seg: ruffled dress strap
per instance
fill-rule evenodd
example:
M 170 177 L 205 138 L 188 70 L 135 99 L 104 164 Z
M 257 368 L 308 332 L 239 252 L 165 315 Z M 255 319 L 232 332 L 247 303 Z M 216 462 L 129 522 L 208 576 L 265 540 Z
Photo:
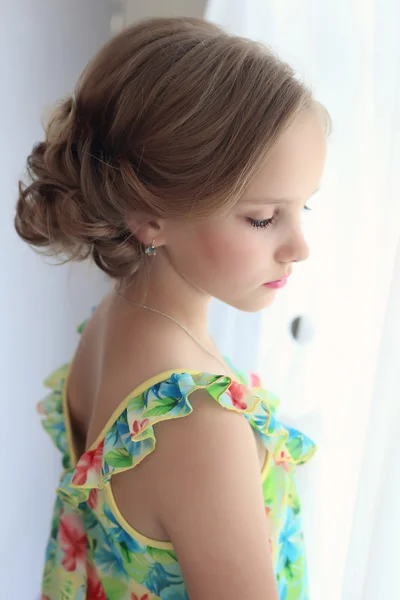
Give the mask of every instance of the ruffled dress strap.
M 156 441 L 154 426 L 161 421 L 188 416 L 193 410 L 190 398 L 191 394 L 198 390 L 206 390 L 210 397 L 220 404 L 223 408 L 243 414 L 253 428 L 258 431 L 269 453 L 277 459 L 299 464 L 308 460 L 315 451 L 314 443 L 306 436 L 296 430 L 284 426 L 275 416 L 276 398 L 267 392 L 237 382 L 228 377 L 209 373 L 169 372 L 160 375 L 147 382 L 127 397 L 110 419 L 103 431 L 92 446 L 80 458 L 75 465 L 68 467 L 63 476 L 58 489 L 59 495 L 67 502 L 75 505 L 88 500 L 92 490 L 103 488 L 110 480 L 113 475 L 135 467 L 155 449 Z
M 50 436 L 56 446 L 62 452 L 62 464 L 65 469 L 69 469 L 75 464 L 77 459 L 74 452 L 68 413 L 66 406 L 65 388 L 70 365 L 67 363 L 52 372 L 43 382 L 44 386 L 50 390 L 47 396 L 39 402 L 36 407 L 37 411 L 42 417 L 41 424 Z M 85 319 L 77 328 L 78 335 L 82 333 L 89 319 Z
M 68 439 L 67 430 L 65 420 L 65 413 L 63 405 L 63 393 L 65 381 L 69 368 L 69 364 L 66 364 L 56 370 L 44 381 L 44 385 L 51 390 L 46 397 L 37 404 L 37 411 L 42 417 L 42 425 L 52 439 L 56 446 L 61 452 L 63 457 L 62 460 L 63 467 L 67 469 L 72 467 L 72 461 L 71 452 L 72 446 Z

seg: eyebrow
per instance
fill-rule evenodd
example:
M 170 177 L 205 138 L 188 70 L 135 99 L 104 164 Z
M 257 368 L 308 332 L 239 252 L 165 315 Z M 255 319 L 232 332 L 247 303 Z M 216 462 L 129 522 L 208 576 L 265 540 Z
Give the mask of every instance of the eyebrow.
M 272 204 L 291 203 L 295 201 L 293 199 L 283 198 L 251 198 L 247 200 L 248 203 L 261 204 Z M 314 195 L 320 190 L 320 186 L 311 194 L 310 198 Z

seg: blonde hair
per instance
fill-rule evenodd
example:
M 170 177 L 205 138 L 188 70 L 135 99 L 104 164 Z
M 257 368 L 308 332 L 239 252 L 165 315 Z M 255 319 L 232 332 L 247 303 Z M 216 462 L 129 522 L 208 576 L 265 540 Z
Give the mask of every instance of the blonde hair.
M 81 260 L 91 257 L 106 274 L 119 280 L 131 279 L 147 259 L 142 246 L 128 227 L 129 218 L 137 211 L 156 217 L 189 218 L 204 217 L 229 208 L 237 202 L 250 180 L 279 138 L 300 112 L 314 104 L 311 92 L 296 79 L 292 68 L 283 62 L 269 49 L 255 42 L 228 34 L 216 26 L 199 19 L 178 18 L 160 19 L 145 21 L 125 30 L 104 46 L 83 72 L 74 94 L 57 107 L 46 128 L 45 141 L 36 144 L 27 160 L 29 180 L 28 185 L 20 181 L 15 225 L 18 233 L 27 243 L 72 260 Z

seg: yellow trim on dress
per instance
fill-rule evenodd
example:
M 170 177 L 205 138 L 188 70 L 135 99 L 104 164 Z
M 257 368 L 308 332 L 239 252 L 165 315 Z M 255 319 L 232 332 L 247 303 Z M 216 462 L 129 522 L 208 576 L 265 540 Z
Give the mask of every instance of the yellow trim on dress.
M 131 399 L 139 395 L 155 385 L 169 378 L 174 374 L 185 374 L 194 375 L 201 374 L 197 371 L 180 369 L 173 369 L 158 374 L 150 378 L 135 388 L 116 408 L 95 440 L 86 451 L 95 450 L 99 444 L 104 438 L 108 431 L 115 422 L 122 412 L 126 409 L 128 404 Z
M 69 411 L 67 400 L 67 383 L 68 381 L 70 368 L 69 367 L 65 376 L 62 391 L 62 408 L 67 439 L 67 443 L 69 450 L 71 465 L 75 468 L 78 461 L 78 458 L 75 451 L 73 440 L 72 430 Z
M 261 473 L 262 483 L 263 481 L 263 484 L 266 479 L 269 472 L 270 467 L 271 463 L 271 454 L 267 449 L 265 460 Z
M 174 374 L 186 374 L 192 375 L 202 374 L 198 371 L 179 369 L 172 369 L 157 374 L 139 385 L 129 394 L 125 398 L 115 409 L 100 432 L 86 452 L 95 450 L 99 444 L 104 438 L 107 432 L 127 406 L 130 400 L 135 397 L 161 382 L 168 379 Z M 123 516 L 117 504 L 112 490 L 111 481 L 105 484 L 103 488 L 107 502 L 114 517 L 118 521 L 122 528 L 138 542 L 147 546 L 167 551 L 174 550 L 172 542 L 157 540 L 150 538 L 136 530 Z M 66 434 L 71 458 L 72 467 L 75 468 L 78 461 L 73 443 L 73 438 L 70 418 L 67 399 L 67 394 L 69 374 L 69 368 L 64 379 L 62 394 L 62 404 L 65 423 Z M 269 471 L 271 460 L 270 454 L 267 450 L 266 458 L 261 473 L 262 482 L 264 482 Z M 229 376 L 223 376 L 232 381 Z
M 136 530 L 124 517 L 120 511 L 116 503 L 112 489 L 111 482 L 107 482 L 103 488 L 108 506 L 109 506 L 113 515 L 119 523 L 123 530 L 124 530 L 133 538 L 140 543 L 148 546 L 167 551 L 174 549 L 172 543 L 168 541 L 155 540 L 144 535 Z

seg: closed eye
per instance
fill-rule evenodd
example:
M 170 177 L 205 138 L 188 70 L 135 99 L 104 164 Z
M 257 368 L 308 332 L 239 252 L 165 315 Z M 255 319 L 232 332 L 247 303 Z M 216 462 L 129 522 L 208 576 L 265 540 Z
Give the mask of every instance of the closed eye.
M 264 229 L 268 227 L 273 225 L 275 221 L 275 217 L 271 217 L 273 218 L 260 220 L 256 219 L 249 219 L 249 224 L 250 222 L 251 226 L 257 229 Z
M 265 219 L 257 219 L 249 218 L 248 220 L 251 226 L 257 229 L 265 229 L 275 224 L 276 220 L 275 216 L 271 217 L 273 218 Z M 312 210 L 309 206 L 305 205 L 307 206 L 302 207 L 304 212 L 308 212 Z

